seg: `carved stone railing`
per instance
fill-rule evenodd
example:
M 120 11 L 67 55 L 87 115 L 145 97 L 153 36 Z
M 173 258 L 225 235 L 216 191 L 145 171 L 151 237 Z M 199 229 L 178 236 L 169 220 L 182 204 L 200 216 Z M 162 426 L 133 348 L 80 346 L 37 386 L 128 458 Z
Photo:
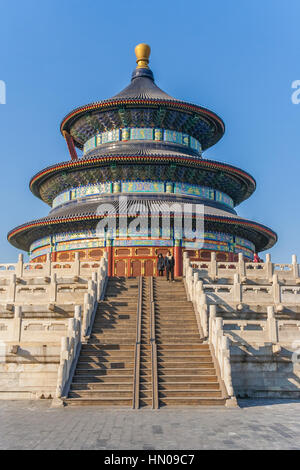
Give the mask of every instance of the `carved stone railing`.
M 228 337 L 224 335 L 223 328 L 223 322 L 222 318 L 216 317 L 216 310 L 215 306 L 210 306 L 209 325 L 209 341 L 212 348 L 219 367 L 220 374 L 226 389 L 227 394 L 231 402 L 236 403 L 236 400 L 233 388 L 232 381 L 232 375 L 230 359 L 230 341 Z
M 267 307 L 273 304 L 274 308 L 277 312 L 282 312 L 285 306 L 290 307 L 298 308 L 300 297 L 300 289 L 297 282 L 289 285 L 289 279 L 284 280 L 280 278 L 277 270 L 267 282 L 251 282 L 251 280 L 239 274 L 237 268 L 230 272 L 230 276 L 224 276 L 226 282 L 221 282 L 222 278 L 215 277 L 213 283 L 211 277 L 205 277 L 205 273 L 199 269 L 194 269 L 195 262 L 191 262 L 185 254 L 184 259 L 184 273 L 187 290 L 189 298 L 197 305 L 202 305 L 201 295 L 206 294 L 206 298 L 207 304 L 218 304 L 229 305 L 239 311 L 243 310 L 243 305 L 258 305 Z M 259 263 L 250 263 L 254 271 Z M 236 268 L 240 265 L 236 263 L 232 268 Z M 199 306 L 198 311 L 202 311 Z
M 241 253 L 238 256 L 238 262 L 220 262 L 216 261 L 216 253 L 212 252 L 210 261 L 192 261 L 190 266 L 199 273 L 200 277 L 210 278 L 214 282 L 215 282 L 222 278 L 233 279 L 234 275 L 238 274 L 242 282 L 247 282 L 247 280 L 253 280 L 257 281 L 262 280 L 269 282 L 272 282 L 273 275 L 276 274 L 279 280 L 288 281 L 292 281 L 300 284 L 299 269 L 296 255 L 292 255 L 292 264 L 286 264 L 272 263 L 271 260 L 270 254 L 266 254 L 266 261 L 262 263 L 246 262 Z M 184 255 L 184 263 L 187 259 L 187 252 Z
M 61 341 L 61 337 L 65 336 L 68 326 L 68 319 L 64 318 L 59 319 L 31 318 L 23 318 L 22 306 L 15 306 L 12 318 L 0 318 L 0 341 L 2 342 L 20 344 L 18 343 L 25 342 L 38 343 L 42 342 L 46 344 L 49 342 L 53 343 Z
M 155 319 L 155 307 L 154 294 L 153 277 L 150 277 L 150 320 L 150 339 L 151 351 L 151 355 L 152 387 L 152 409 L 159 409 L 158 386 L 158 377 L 157 354 L 156 334 Z
M 46 262 L 36 263 L 38 262 L 24 263 L 23 256 L 24 255 L 20 254 L 17 263 L 5 263 L 7 264 L 0 263 L 0 278 L 9 278 L 14 274 L 19 278 L 31 278 L 49 276 L 55 273 L 60 276 L 62 275 L 79 276 L 88 274 L 92 271 L 97 271 L 100 266 L 100 261 L 81 261 L 79 257 L 79 253 L 75 253 L 75 257 L 74 261 L 66 262 L 61 262 L 51 261 L 50 254 L 48 254 Z M 107 253 L 104 253 L 104 257 L 107 257 Z
M 60 362 L 58 370 L 57 384 L 56 389 L 56 398 L 59 399 L 66 395 L 68 392 L 66 389 L 73 369 L 77 361 L 79 354 L 81 346 L 81 307 L 76 305 L 75 310 L 74 318 L 69 319 L 69 324 L 68 329 L 67 336 L 63 337 L 61 341 L 61 347 Z
M 94 289 L 87 281 L 91 280 L 97 291 L 101 290 L 107 274 L 107 255 L 106 253 L 97 264 L 86 263 L 75 260 L 73 264 L 69 270 L 63 268 L 57 271 L 53 268 L 50 276 L 41 276 L 42 270 L 37 269 L 32 271 L 35 275 L 35 277 L 24 276 L 20 277 L 14 272 L 7 277 L 0 275 L 0 304 L 9 304 L 22 305 L 27 304 L 68 303 L 82 303 L 83 294 Z M 56 264 L 53 261 L 50 265 Z
M 105 290 L 107 278 L 108 270 L 108 264 L 106 256 L 105 258 L 102 258 L 100 266 L 98 272 L 92 272 L 92 279 L 88 283 L 88 292 L 84 296 L 83 314 L 82 331 L 82 341 L 86 340 L 91 332 L 93 322 L 98 306 L 98 302 L 103 296 Z
M 136 341 L 134 353 L 134 359 L 133 382 L 133 392 L 132 409 L 139 409 L 140 387 L 140 365 L 141 359 L 140 355 L 141 347 L 141 341 L 142 319 L 142 314 L 143 292 L 143 278 L 139 276 L 138 281 L 138 295 L 137 304 L 136 327 Z
M 269 344 L 276 345 L 280 344 L 282 345 L 291 346 L 294 341 L 299 341 L 300 337 L 300 321 L 287 319 L 284 320 L 276 319 L 273 306 L 267 306 L 267 319 L 253 320 L 229 319 L 223 320 L 223 328 L 224 334 L 228 335 L 232 341 L 241 344 L 251 344 L 262 345 L 267 343 Z

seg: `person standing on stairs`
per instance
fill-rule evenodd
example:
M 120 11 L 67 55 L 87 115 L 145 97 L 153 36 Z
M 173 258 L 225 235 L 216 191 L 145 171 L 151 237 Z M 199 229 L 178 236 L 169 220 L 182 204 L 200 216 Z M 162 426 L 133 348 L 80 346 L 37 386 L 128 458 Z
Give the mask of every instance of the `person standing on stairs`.
M 167 281 L 169 281 L 170 273 L 171 275 L 171 281 L 174 282 L 174 271 L 175 261 L 173 256 L 170 251 L 167 254 L 166 258 L 165 256 L 165 264 L 167 276 Z
M 159 276 L 163 276 L 164 274 L 165 265 L 165 261 L 163 255 L 160 253 L 158 256 L 157 267 L 157 271 L 158 269 Z

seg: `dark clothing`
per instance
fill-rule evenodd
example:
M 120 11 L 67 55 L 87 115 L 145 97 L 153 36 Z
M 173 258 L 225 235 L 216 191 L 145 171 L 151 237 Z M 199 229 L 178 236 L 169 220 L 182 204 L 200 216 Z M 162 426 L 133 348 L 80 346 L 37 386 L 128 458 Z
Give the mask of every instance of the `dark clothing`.
M 158 257 L 157 265 L 157 269 L 160 271 L 160 270 L 164 270 L 165 268 L 165 261 L 163 257 Z
M 165 264 L 167 276 L 167 280 L 169 280 L 170 272 L 171 274 L 171 279 L 173 282 L 174 278 L 174 269 L 175 261 L 173 256 L 169 258 L 166 255 L 165 260 Z
M 164 275 L 165 263 L 163 256 L 159 256 L 158 259 L 157 263 L 157 267 L 159 275 L 159 276 L 163 276 Z
M 172 255 L 169 259 L 166 255 L 164 262 L 165 266 L 167 270 L 173 268 L 174 268 L 175 262 L 174 258 Z

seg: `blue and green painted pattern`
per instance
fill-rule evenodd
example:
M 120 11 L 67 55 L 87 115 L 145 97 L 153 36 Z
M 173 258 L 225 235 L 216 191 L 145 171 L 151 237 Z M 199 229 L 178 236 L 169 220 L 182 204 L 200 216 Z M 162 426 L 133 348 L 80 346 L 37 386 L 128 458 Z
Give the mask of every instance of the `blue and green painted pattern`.
M 135 193 L 135 194 L 142 193 L 157 193 L 161 194 L 166 193 L 173 193 L 177 195 L 195 196 L 212 201 L 219 202 L 233 209 L 234 204 L 232 199 L 224 193 L 211 188 L 184 183 L 180 183 L 144 181 L 115 181 L 82 186 L 68 190 L 58 195 L 53 201 L 53 208 L 57 207 L 65 203 L 85 197 L 110 194 L 122 193 L 126 194 Z
M 161 141 L 179 144 L 191 148 L 201 154 L 202 150 L 201 143 L 194 138 L 184 133 L 166 129 L 156 128 L 124 128 L 120 129 L 116 129 L 100 133 L 94 136 L 85 142 L 83 150 L 84 155 L 90 151 L 104 144 L 120 141 L 138 140 L 151 141 Z
M 97 238 L 96 230 L 84 230 L 82 231 L 61 233 L 48 236 L 34 242 L 30 248 L 30 258 L 31 260 L 37 257 L 48 253 L 74 250 L 81 249 L 97 248 L 106 246 L 107 240 L 101 238 Z M 186 240 L 182 240 L 182 244 L 183 248 L 212 250 L 218 252 L 242 253 L 246 257 L 252 259 L 255 248 L 254 244 L 247 240 L 237 236 L 216 232 L 204 232 L 204 237 L 195 241 Z M 172 228 L 170 234 L 170 238 L 166 239 L 160 238 L 155 239 L 147 238 L 145 233 L 142 237 L 130 238 L 121 238 L 117 232 L 117 238 L 110 240 L 111 245 L 117 247 L 123 246 L 127 247 L 134 246 L 174 246 L 174 234 Z

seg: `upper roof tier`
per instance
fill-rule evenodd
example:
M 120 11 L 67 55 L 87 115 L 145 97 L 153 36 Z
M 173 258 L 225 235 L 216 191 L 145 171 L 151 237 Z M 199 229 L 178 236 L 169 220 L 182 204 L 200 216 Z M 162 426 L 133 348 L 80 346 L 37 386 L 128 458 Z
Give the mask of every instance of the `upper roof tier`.
M 202 151 L 213 145 L 223 136 L 225 127 L 221 118 L 211 111 L 205 108 L 178 100 L 167 94 L 155 84 L 153 74 L 148 66 L 150 47 L 145 44 L 139 44 L 135 49 L 137 60 L 137 66 L 132 75 L 131 83 L 122 91 L 109 99 L 95 102 L 75 109 L 64 118 L 61 124 L 61 132 L 70 134 L 73 138 L 75 144 L 78 148 L 82 149 L 87 141 L 98 134 L 116 129 L 135 128 L 159 128 L 184 133 L 200 142 Z

